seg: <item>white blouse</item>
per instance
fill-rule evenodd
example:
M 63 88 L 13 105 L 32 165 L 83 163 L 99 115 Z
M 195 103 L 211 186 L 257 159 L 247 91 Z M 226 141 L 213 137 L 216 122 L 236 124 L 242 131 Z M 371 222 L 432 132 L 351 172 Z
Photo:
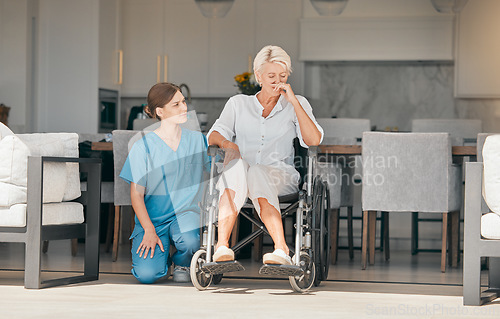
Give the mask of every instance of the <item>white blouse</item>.
M 293 105 L 282 95 L 276 105 L 266 118 L 262 117 L 263 107 L 258 100 L 256 95 L 249 96 L 241 94 L 232 97 L 228 100 L 220 116 L 209 131 L 208 136 L 215 130 L 227 139 L 237 144 L 243 159 L 251 166 L 257 164 L 268 165 L 284 169 L 292 174 L 296 173 L 294 166 L 294 155 L 293 138 L 298 137 L 302 147 L 308 147 L 303 140 L 298 121 Z M 296 96 L 302 107 L 321 133 L 321 140 L 323 140 L 323 130 L 317 122 L 312 112 L 312 108 L 307 99 L 300 95 Z

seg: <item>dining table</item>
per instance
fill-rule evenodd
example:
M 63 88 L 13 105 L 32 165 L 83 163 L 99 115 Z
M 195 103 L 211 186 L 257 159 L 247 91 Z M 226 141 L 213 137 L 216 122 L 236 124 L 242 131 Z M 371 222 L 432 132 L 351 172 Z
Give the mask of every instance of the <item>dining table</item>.
M 350 156 L 362 155 L 362 144 L 346 145 L 330 145 L 324 144 L 319 146 L 319 154 L 322 155 Z M 476 146 L 469 146 L 452 146 L 452 154 L 455 162 L 457 158 L 470 157 L 475 157 L 477 152 Z M 91 146 L 91 150 L 96 151 L 113 151 L 113 142 L 92 142 Z M 475 141 L 469 141 L 474 143 Z M 361 139 L 357 140 L 360 141 Z
M 362 155 L 362 145 L 319 145 L 319 154 L 346 155 Z M 476 146 L 452 146 L 452 156 L 476 156 L 477 151 Z M 93 142 L 90 149 L 97 151 L 113 151 L 113 142 Z
M 347 155 L 362 155 L 362 145 L 319 145 L 319 154 Z M 452 146 L 452 156 L 476 156 L 477 151 L 476 146 Z

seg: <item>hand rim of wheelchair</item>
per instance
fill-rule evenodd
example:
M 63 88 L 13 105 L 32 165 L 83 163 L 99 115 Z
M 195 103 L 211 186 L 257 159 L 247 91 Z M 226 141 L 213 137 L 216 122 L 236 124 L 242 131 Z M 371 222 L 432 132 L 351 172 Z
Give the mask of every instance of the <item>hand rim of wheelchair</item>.
M 308 291 L 314 284 L 316 275 L 316 268 L 314 263 L 308 253 L 304 251 L 300 251 L 300 263 L 299 267 L 303 268 L 303 275 L 299 276 L 290 276 L 289 281 L 291 286 L 294 291 L 301 293 Z
M 204 249 L 200 249 L 193 255 L 190 266 L 190 274 L 191 280 L 194 286 L 200 291 L 204 290 L 209 287 L 213 279 L 213 275 L 206 273 L 201 269 L 204 262 L 206 262 L 206 252 Z

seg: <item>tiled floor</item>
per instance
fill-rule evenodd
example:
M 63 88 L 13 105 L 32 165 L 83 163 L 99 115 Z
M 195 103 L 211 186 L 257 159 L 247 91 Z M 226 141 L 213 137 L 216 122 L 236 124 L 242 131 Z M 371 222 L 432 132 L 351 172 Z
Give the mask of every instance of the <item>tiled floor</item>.
M 154 285 L 139 285 L 130 273 L 130 249 L 128 245 L 123 245 L 117 262 L 112 262 L 110 253 L 102 252 L 100 263 L 101 276 L 99 281 L 83 284 L 32 291 L 23 288 L 23 245 L 0 243 L 0 287 L 1 303 L 10 306 L 0 312 L 0 318 L 27 318 L 31 317 L 52 318 L 57 314 L 62 318 L 88 318 L 93 316 L 97 318 L 135 318 L 147 315 L 156 318 L 162 314 L 179 315 L 183 317 L 256 318 L 271 316 L 295 318 L 313 315 L 319 318 L 386 317 L 399 318 L 408 316 L 415 318 L 447 317 L 456 318 L 458 312 L 461 317 L 500 318 L 500 300 L 481 307 L 462 307 L 462 268 L 448 268 L 446 273 L 440 273 L 440 259 L 438 253 L 421 253 L 415 257 L 406 251 L 391 251 L 391 260 L 386 263 L 378 252 L 376 264 L 361 271 L 359 250 L 351 262 L 346 251 L 340 251 L 338 264 L 331 266 L 328 280 L 307 294 L 296 294 L 292 292 L 287 279 L 265 278 L 258 274 L 261 263 L 248 259 L 240 260 L 247 270 L 237 273 L 228 274 L 219 285 L 210 287 L 207 291 L 199 292 L 190 284 L 175 284 L 169 278 Z M 42 257 L 45 278 L 61 275 L 61 271 L 82 271 L 83 250 L 81 246 L 77 257 L 71 257 L 69 241 L 55 241 L 50 243 L 49 252 Z M 216 305 L 224 305 L 224 313 L 216 313 L 212 309 Z
M 330 265 L 328 281 L 361 282 L 424 284 L 459 286 L 462 282 L 462 270 L 461 265 L 457 268 L 448 267 L 446 273 L 440 273 L 440 253 L 420 253 L 413 257 L 408 251 L 392 251 L 390 261 L 386 262 L 383 257 L 382 253 L 377 252 L 375 265 L 370 266 L 365 270 L 361 270 L 360 251 L 355 252 L 354 260 L 349 260 L 347 251 L 340 249 L 337 265 Z M 71 257 L 69 240 L 55 241 L 50 242 L 48 253 L 42 255 L 42 266 L 44 270 L 53 271 L 81 271 L 83 267 L 83 246 L 79 247 L 78 256 Z M 129 275 L 131 266 L 131 254 L 129 245 L 121 245 L 117 262 L 112 262 L 110 252 L 106 253 L 102 247 L 100 262 L 100 273 Z M 23 244 L 17 244 L 0 243 L 0 270 L 24 270 Z M 241 259 L 240 262 L 245 266 L 246 270 L 238 273 L 229 273 L 227 277 L 252 278 L 260 278 L 258 271 L 262 264 L 251 259 Z

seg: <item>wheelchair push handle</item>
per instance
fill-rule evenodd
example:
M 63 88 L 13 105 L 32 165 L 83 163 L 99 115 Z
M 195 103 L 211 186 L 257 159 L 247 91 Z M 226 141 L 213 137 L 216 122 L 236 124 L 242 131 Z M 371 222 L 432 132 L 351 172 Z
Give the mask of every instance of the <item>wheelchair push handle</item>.
M 214 156 L 216 155 L 218 150 L 219 150 L 219 147 L 216 145 L 209 145 L 208 149 L 207 151 L 209 156 Z
M 308 157 L 317 157 L 319 149 L 319 146 L 309 146 L 308 151 Z

